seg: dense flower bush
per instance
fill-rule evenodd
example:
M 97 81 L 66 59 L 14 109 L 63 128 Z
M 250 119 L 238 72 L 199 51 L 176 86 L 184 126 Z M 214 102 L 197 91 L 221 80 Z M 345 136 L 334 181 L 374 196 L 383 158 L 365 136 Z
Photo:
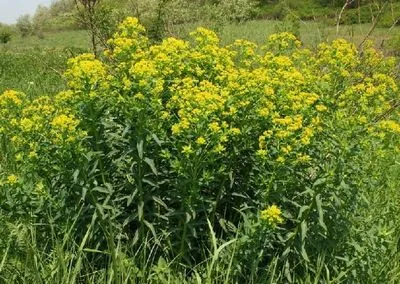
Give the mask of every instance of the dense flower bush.
M 304 263 L 317 266 L 316 259 L 323 255 L 335 269 L 330 272 L 338 277 L 342 271 L 351 271 L 343 277 L 356 277 L 370 269 L 363 261 L 351 262 L 352 253 L 370 259 L 372 250 L 378 257 L 371 261 L 378 263 L 390 254 L 397 241 L 395 231 L 380 235 L 364 249 L 358 251 L 354 239 L 367 237 L 362 231 L 372 224 L 360 220 L 368 207 L 373 191 L 385 184 L 378 172 L 381 165 L 392 165 L 399 156 L 399 91 L 395 76 L 395 59 L 386 58 L 368 45 L 360 52 L 351 43 L 341 40 L 321 44 L 316 51 L 305 49 L 292 33 L 273 34 L 263 47 L 242 39 L 222 48 L 215 32 L 201 28 L 192 33 L 190 42 L 170 37 L 155 45 L 150 44 L 141 25 L 132 17 L 122 23 L 101 60 L 88 53 L 71 59 L 66 73 L 69 89 L 57 95 L 32 98 L 16 91 L 8 91 L 0 96 L 0 152 L 1 208 L 9 217 L 34 222 L 45 222 L 50 214 L 56 214 L 52 228 L 44 226 L 41 230 L 43 239 L 49 231 L 61 235 L 77 213 L 75 235 L 78 244 L 90 235 L 89 247 L 106 250 L 112 240 L 136 246 L 146 235 L 169 245 L 158 256 L 176 257 L 191 265 L 200 263 L 210 237 L 208 221 L 221 241 L 240 236 L 235 248 L 239 251 L 237 277 L 245 277 L 250 265 L 265 266 L 277 257 L 289 280 L 291 271 L 301 275 L 307 273 Z M 394 228 L 399 222 L 382 215 L 382 228 Z M 395 206 L 389 215 L 400 213 L 400 207 Z M 111 224 L 113 231 L 101 229 Z

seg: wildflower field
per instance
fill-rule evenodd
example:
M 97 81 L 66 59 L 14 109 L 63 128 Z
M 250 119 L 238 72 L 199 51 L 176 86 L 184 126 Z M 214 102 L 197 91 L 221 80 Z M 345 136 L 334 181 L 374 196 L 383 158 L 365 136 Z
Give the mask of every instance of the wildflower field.
M 83 54 L 68 60 L 65 89 L 59 93 L 33 94 L 7 89 L 0 97 L 0 282 L 9 283 L 397 283 L 400 278 L 400 178 L 400 99 L 398 66 L 395 58 L 385 57 L 368 42 L 360 49 L 344 40 L 322 43 L 315 49 L 306 49 L 294 35 L 285 32 L 272 35 L 261 45 L 242 39 L 223 47 L 216 33 L 203 28 L 196 29 L 187 41 L 170 37 L 157 44 L 150 43 L 143 28 L 135 18 L 127 18 L 109 41 L 109 47 L 99 59 L 90 54 Z

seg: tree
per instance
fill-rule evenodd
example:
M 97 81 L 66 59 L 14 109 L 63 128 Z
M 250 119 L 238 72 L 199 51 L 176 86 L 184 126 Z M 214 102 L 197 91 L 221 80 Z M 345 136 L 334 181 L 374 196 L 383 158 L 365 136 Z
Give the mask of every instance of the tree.
M 37 30 L 42 30 L 47 24 L 50 18 L 50 11 L 48 7 L 41 5 L 39 5 L 36 9 L 35 13 L 32 19 L 32 23 L 36 31 Z
M 32 22 L 31 17 L 29 14 L 25 14 L 25 15 L 20 16 L 17 20 L 16 26 L 22 36 L 24 37 L 32 34 L 33 30 L 33 26 Z
M 98 7 L 101 1 L 102 0 L 74 0 L 75 4 L 78 14 L 78 20 L 90 33 L 92 48 L 93 53 L 97 56 L 97 42 L 96 38 L 98 34 L 98 20 L 97 13 Z

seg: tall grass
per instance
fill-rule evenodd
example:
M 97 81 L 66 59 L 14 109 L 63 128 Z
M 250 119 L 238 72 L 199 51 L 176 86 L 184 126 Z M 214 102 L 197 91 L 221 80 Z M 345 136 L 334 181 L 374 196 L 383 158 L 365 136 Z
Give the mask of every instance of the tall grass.
M 10 50 L 0 52 L 0 92 L 3 92 L 8 89 L 16 89 L 25 92 L 31 96 L 36 97 L 43 93 L 52 94 L 57 93 L 65 87 L 65 82 L 62 75 L 66 68 L 66 61 L 69 56 L 73 54 L 68 49 L 62 50 L 44 50 L 35 49 L 31 50 L 25 50 L 20 52 L 8 51 Z

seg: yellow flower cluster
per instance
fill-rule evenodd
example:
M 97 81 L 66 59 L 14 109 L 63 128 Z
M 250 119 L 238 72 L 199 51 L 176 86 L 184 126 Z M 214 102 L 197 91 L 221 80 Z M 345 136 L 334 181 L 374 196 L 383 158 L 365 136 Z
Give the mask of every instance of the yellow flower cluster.
M 279 224 L 283 223 L 284 219 L 283 219 L 281 211 L 279 207 L 274 204 L 270 206 L 260 212 L 260 218 L 265 221 L 272 226 L 275 226 Z
M 2 101 L 1 99 L 0 103 L 4 104 L 8 101 L 11 102 L 16 105 L 21 105 L 22 101 L 24 98 L 25 97 L 24 94 L 16 92 L 17 91 L 12 90 L 8 90 L 4 92 L 2 96 Z
M 379 123 L 379 127 L 384 130 L 400 135 L 400 122 L 398 122 L 391 120 L 383 120 Z
M 48 96 L 37 97 L 36 99 L 29 101 L 23 94 L 11 91 L 7 91 L 0 95 L 0 115 L 5 119 L 0 122 L 0 134 L 6 139 L 7 149 L 10 153 L 15 153 L 15 161 L 21 163 L 36 165 L 38 159 L 45 159 L 52 155 L 54 148 L 66 147 L 73 144 L 74 141 L 80 141 L 87 135 L 84 131 L 77 129 L 79 122 L 74 116 L 69 109 L 57 104 L 55 100 Z
M 144 27 L 138 23 L 138 19 L 133 17 L 129 17 L 119 25 L 118 30 L 114 35 L 114 37 L 107 42 L 111 46 L 111 50 L 106 50 L 105 53 L 109 57 L 123 61 L 134 59 L 134 58 L 139 59 L 141 56 L 142 49 L 147 47 L 148 43 L 148 40 L 143 34 L 145 31 Z
M 9 122 L 0 124 L 0 133 L 6 133 L 24 156 L 35 157 L 42 151 L 41 146 L 44 140 L 54 145 L 67 145 L 82 140 L 87 133 L 79 129 L 80 120 L 76 117 L 85 98 L 94 98 L 106 101 L 115 109 L 125 109 L 129 115 L 143 121 L 146 129 L 163 139 L 172 141 L 176 148 L 176 155 L 185 158 L 201 155 L 214 159 L 223 158 L 235 151 L 250 153 L 261 163 L 273 163 L 277 166 L 311 162 L 314 139 L 326 129 L 328 121 L 343 125 L 363 126 L 373 129 L 372 125 L 376 118 L 388 112 L 398 97 L 398 86 L 389 71 L 395 65 L 392 59 L 386 59 L 369 47 L 361 55 L 353 45 L 342 40 L 321 44 L 316 52 L 301 48 L 301 43 L 290 32 L 271 35 L 264 46 L 243 40 L 238 40 L 226 47 L 220 46 L 219 37 L 213 32 L 201 27 L 192 33 L 190 41 L 168 38 L 158 44 L 150 45 L 144 29 L 135 18 L 128 18 L 119 27 L 113 38 L 109 40 L 110 48 L 104 55 L 110 59 L 106 65 L 92 55 L 84 54 L 68 61 L 69 68 L 65 75 L 71 90 L 59 94 L 53 98 L 44 97 L 28 102 L 23 94 L 9 90 L 0 96 L 0 114 Z M 379 131 L 398 133 L 398 121 L 395 117 L 379 124 Z
M 266 47 L 263 48 L 266 49 L 273 50 L 276 52 L 281 53 L 285 53 L 288 51 L 290 52 L 291 50 L 299 48 L 301 46 L 301 42 L 292 34 L 288 32 L 281 32 L 283 33 L 272 34 L 268 39 Z
M 151 108 L 153 122 L 147 125 L 157 130 L 167 129 L 160 134 L 174 140 L 180 152 L 187 156 L 204 154 L 224 156 L 232 143 L 237 143 L 241 139 L 250 139 L 253 153 L 263 161 L 272 160 L 278 164 L 293 163 L 306 163 L 312 160 L 309 154 L 315 136 L 324 129 L 324 123 L 334 117 L 347 123 L 366 124 L 375 117 L 386 112 L 391 106 L 391 102 L 397 91 L 396 82 L 387 74 L 388 64 L 394 64 L 390 59 L 382 63 L 381 56 L 368 47 L 364 54 L 359 54 L 354 45 L 342 40 L 321 44 L 316 53 L 301 48 L 301 43 L 290 32 L 271 35 L 264 46 L 243 40 L 238 40 L 226 47 L 220 46 L 218 36 L 213 32 L 204 28 L 199 28 L 191 34 L 192 42 L 168 37 L 159 44 L 150 46 L 149 41 L 144 35 L 145 30 L 135 18 L 128 18 L 119 27 L 113 38 L 109 41 L 111 48 L 105 52 L 114 66 L 107 67 L 92 57 L 83 55 L 70 61 L 70 69 L 66 75 L 74 92 L 95 92 L 100 84 L 106 89 L 120 90 L 117 102 L 139 108 Z M 360 68 L 365 59 L 369 64 L 365 72 Z M 367 72 L 372 65 L 376 67 L 374 73 Z M 114 73 L 108 74 L 107 69 L 113 69 Z M 350 117 L 345 116 L 349 113 L 355 113 Z M 26 120 L 26 128 L 31 127 Z
M 83 54 L 68 60 L 68 64 L 69 68 L 65 75 L 68 80 L 68 86 L 73 89 L 80 89 L 84 88 L 90 91 L 95 89 L 107 87 L 105 80 L 106 70 L 104 65 L 101 61 L 97 60 L 93 54 Z
M 7 178 L 7 183 L 11 185 L 16 184 L 18 181 L 18 177 L 16 175 L 12 174 L 13 175 L 9 175 Z

